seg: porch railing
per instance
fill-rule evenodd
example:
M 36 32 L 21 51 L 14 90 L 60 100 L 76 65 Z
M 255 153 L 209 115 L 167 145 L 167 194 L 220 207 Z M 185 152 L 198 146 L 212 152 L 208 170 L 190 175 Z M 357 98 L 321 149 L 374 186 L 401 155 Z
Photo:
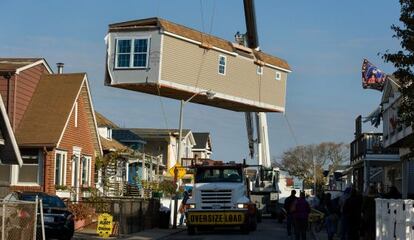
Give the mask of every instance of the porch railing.
M 351 142 L 350 151 L 351 164 L 352 163 L 363 158 L 368 154 L 398 154 L 398 148 L 385 148 L 383 144 L 383 137 L 382 133 L 363 133 L 357 138 Z

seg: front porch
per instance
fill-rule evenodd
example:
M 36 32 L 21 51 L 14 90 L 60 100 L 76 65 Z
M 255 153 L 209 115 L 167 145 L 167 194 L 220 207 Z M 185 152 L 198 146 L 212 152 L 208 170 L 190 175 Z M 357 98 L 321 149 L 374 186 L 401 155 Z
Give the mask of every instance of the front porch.
M 393 179 L 387 181 L 386 176 L 389 176 L 387 169 L 392 166 L 399 166 L 400 160 L 398 148 L 385 148 L 383 142 L 383 137 L 382 133 L 361 133 L 351 144 L 351 153 L 350 158 L 353 171 L 353 175 L 355 187 L 361 192 L 366 193 L 370 185 L 380 183 L 386 188 L 393 184 L 397 184 L 397 179 Z M 393 177 L 397 178 L 397 176 Z

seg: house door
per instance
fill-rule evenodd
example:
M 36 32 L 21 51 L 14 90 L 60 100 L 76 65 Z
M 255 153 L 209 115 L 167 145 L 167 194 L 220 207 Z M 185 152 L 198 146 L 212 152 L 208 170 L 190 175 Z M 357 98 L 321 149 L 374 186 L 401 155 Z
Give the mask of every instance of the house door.
M 130 164 L 129 164 L 128 181 L 128 183 L 132 185 L 136 185 L 136 181 L 138 168 L 137 163 L 132 163 Z

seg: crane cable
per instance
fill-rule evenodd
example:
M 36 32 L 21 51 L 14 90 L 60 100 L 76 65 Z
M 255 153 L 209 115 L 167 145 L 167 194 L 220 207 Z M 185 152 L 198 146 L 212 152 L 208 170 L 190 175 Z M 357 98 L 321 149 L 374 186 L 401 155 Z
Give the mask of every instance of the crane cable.
M 157 84 L 157 88 L 159 101 L 160 103 L 161 109 L 163 116 L 166 129 L 169 129 L 168 124 L 168 120 L 165 110 L 164 105 L 160 92 L 160 86 L 161 85 Z
M 299 146 L 299 143 L 297 138 L 289 121 L 285 112 L 283 115 L 285 119 L 288 126 L 289 131 L 292 137 L 293 138 L 296 145 L 297 146 Z

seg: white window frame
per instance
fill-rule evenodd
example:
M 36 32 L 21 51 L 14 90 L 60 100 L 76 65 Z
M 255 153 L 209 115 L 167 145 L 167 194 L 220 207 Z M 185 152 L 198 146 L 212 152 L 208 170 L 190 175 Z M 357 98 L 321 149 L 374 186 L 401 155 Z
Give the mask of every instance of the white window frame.
M 257 67 L 256 71 L 257 75 L 263 75 L 263 69 L 264 71 L 263 66 L 257 66 Z
M 218 60 L 218 74 L 225 76 L 226 75 L 227 61 L 227 57 L 223 55 L 219 55 Z M 224 68 L 224 73 L 221 73 L 220 71 L 220 67 L 223 66 Z M 221 64 L 220 62 L 223 57 L 224 59 L 224 64 Z
M 19 180 L 20 171 L 21 167 L 20 169 L 17 165 L 16 167 L 17 171 L 16 172 L 16 177 L 15 181 L 17 186 L 40 186 L 40 178 L 41 172 L 40 170 L 42 166 L 41 161 L 43 160 L 42 157 L 41 151 L 38 150 L 38 155 L 37 153 L 38 160 L 37 164 L 25 164 L 23 161 L 23 165 L 30 166 L 37 166 L 37 180 L 34 182 L 24 182 Z M 47 173 L 43 172 L 43 175 Z
M 281 80 L 282 76 L 282 73 L 279 71 L 275 71 L 275 80 Z
M 148 36 L 144 36 L 142 37 L 125 37 L 115 38 L 115 50 L 114 54 L 115 58 L 115 65 L 114 69 L 147 69 L 149 65 L 150 42 L 150 37 Z M 135 41 L 137 40 L 141 40 L 146 38 L 147 42 L 147 46 L 146 65 L 144 66 L 138 67 L 134 67 L 134 56 L 135 52 L 134 51 Z M 130 51 L 129 56 L 130 54 L 130 59 L 129 66 L 127 67 L 122 67 L 118 66 L 118 55 L 121 53 L 118 53 L 118 41 L 121 40 L 130 40 L 131 42 Z
M 54 183 L 56 184 L 56 163 L 57 155 L 60 154 L 62 158 L 61 157 L 60 168 L 59 176 L 60 180 L 59 183 L 56 185 L 64 186 L 66 185 L 66 177 L 67 159 L 67 151 L 57 150 L 55 151 L 55 155 L 54 174 Z
M 84 155 L 81 157 L 80 168 L 80 178 L 81 176 L 80 183 L 81 187 L 85 186 L 84 185 L 83 180 L 83 173 L 85 165 L 84 167 L 83 163 L 83 159 L 86 159 L 86 171 L 87 169 L 86 176 L 86 186 L 90 187 L 91 185 L 91 169 L 92 157 L 90 156 Z

